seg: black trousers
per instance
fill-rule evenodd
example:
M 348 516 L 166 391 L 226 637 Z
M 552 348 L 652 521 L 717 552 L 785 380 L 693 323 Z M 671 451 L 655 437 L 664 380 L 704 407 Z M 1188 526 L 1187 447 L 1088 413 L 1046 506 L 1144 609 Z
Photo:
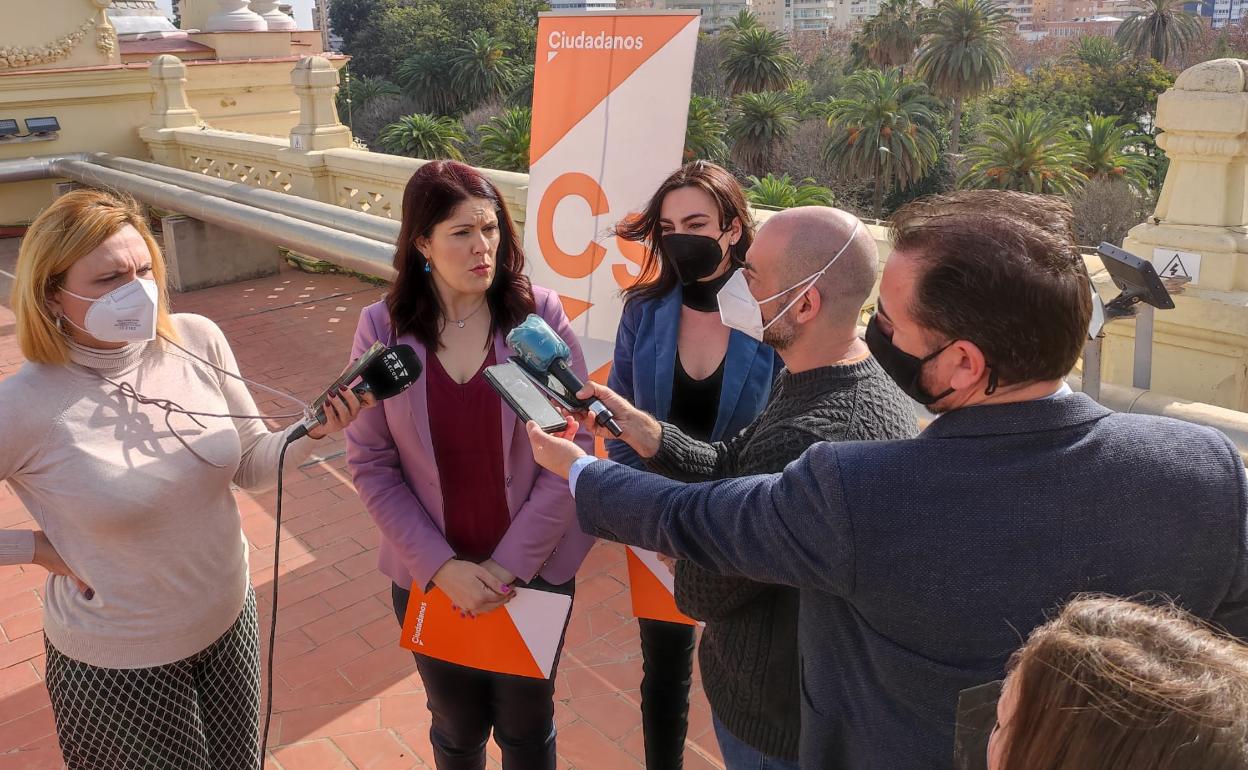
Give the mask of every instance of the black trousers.
M 162 666 L 133 669 L 100 668 L 65 656 L 45 639 L 47 658 L 47 684 L 60 747 L 68 770 L 254 770 L 258 765 L 259 653 L 255 595 L 249 587 L 246 602 L 236 622 L 213 644 L 189 658 Z
M 492 732 L 501 751 L 504 770 L 556 770 L 556 752 L 554 718 L 554 674 L 546 680 L 488 672 L 414 654 L 418 670 L 424 685 L 432 718 L 430 734 L 437 770 L 484 770 L 486 763 L 486 744 Z M 411 592 L 397 585 L 392 585 L 392 597 L 396 616 L 402 626 Z M 574 595 L 574 580 L 555 587 L 538 579 L 527 587 Z
M 643 677 L 641 685 L 641 706 L 647 770 L 681 770 L 688 727 L 689 701 L 695 644 L 695 630 L 693 626 L 648 619 L 639 619 L 643 666 Z

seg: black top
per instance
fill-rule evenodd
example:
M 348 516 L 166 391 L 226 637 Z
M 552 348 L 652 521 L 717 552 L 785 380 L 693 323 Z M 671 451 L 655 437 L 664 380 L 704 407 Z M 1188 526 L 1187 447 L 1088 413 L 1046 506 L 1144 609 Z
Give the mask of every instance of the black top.
M 742 577 L 720 575 L 683 560 L 676 563 L 676 602 L 683 612 L 706 623 L 699 652 L 704 687 L 713 712 L 735 737 L 765 754 L 791 761 L 798 760 L 800 713 L 798 646 L 798 591 L 791 587 L 759 583 Z M 855 363 L 824 367 L 796 374 L 782 371 L 765 411 L 736 437 L 716 445 L 692 441 L 679 430 L 664 426 L 659 453 L 650 462 L 650 467 L 667 476 L 692 482 L 781 471 L 811 445 L 821 441 L 854 441 L 909 438 L 918 431 L 913 406 L 871 357 Z
M 677 426 L 688 435 L 700 441 L 708 441 L 714 429 L 724 375 L 726 356 L 721 361 L 716 370 L 707 378 L 700 380 L 693 379 L 684 368 L 677 352 L 668 421 Z

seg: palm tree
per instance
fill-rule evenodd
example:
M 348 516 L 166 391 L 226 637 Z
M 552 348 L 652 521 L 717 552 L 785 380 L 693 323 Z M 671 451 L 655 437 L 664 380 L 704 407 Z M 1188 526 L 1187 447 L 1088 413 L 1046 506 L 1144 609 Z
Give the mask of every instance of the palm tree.
M 761 27 L 747 27 L 731 37 L 727 44 L 728 53 L 723 62 L 725 81 L 730 93 L 734 95 L 744 92 L 777 91 L 787 88 L 792 81 L 798 63 L 786 50 L 788 39 L 783 33 Z
M 691 97 L 688 114 L 684 153 L 685 160 L 702 159 L 717 161 L 723 159 L 729 152 L 724 139 L 728 127 L 723 119 L 721 106 L 713 97 L 695 96 Z
M 441 159 L 464 160 L 460 148 L 467 139 L 466 134 L 459 122 L 449 117 L 424 114 L 411 114 L 403 117 L 383 129 L 380 138 L 384 147 L 396 154 L 425 159 Z
M 904 76 L 904 68 L 911 60 L 922 38 L 922 24 L 927 11 L 920 0 L 885 0 L 877 14 L 866 21 L 859 32 L 863 53 L 867 61 L 877 68 L 883 70 L 900 67 Z
M 513 90 L 517 73 L 516 63 L 507 56 L 510 45 L 482 30 L 474 30 L 449 59 L 452 86 L 461 93 L 470 104 L 476 105 L 488 100 L 503 97 Z
M 516 69 L 514 86 L 512 91 L 505 100 L 508 105 L 520 107 L 531 107 L 532 103 L 535 68 L 532 63 L 518 65 Z
M 1090 115 L 1085 122 L 1076 127 L 1074 134 L 1080 155 L 1075 168 L 1090 179 L 1122 179 L 1140 190 L 1146 189 L 1152 170 L 1152 160 L 1143 152 L 1137 149 L 1142 139 L 1134 125 L 1119 125 L 1119 117 Z
M 405 93 L 417 103 L 423 112 L 434 114 L 445 115 L 455 112 L 459 102 L 459 95 L 449 85 L 451 76 L 449 64 L 445 57 L 429 52 L 412 56 L 404 60 L 396 69 L 395 76 Z
M 761 179 L 755 176 L 748 176 L 749 187 L 745 191 L 750 204 L 779 209 L 814 205 L 831 206 L 835 204 L 832 190 L 815 184 L 812 178 L 805 178 L 795 184 L 787 173 L 778 178 L 769 173 Z
M 824 149 L 825 160 L 834 168 L 852 177 L 874 180 L 873 206 L 874 217 L 881 218 L 884 187 L 894 185 L 904 189 L 924 178 L 938 160 L 939 142 L 936 132 L 936 103 L 923 83 L 903 78 L 897 68 L 886 72 L 860 69 L 846 81 L 841 98 L 832 101 L 828 121 L 833 133 Z
M 1097 35 L 1083 35 L 1073 41 L 1063 57 L 1067 61 L 1085 64 L 1095 70 L 1106 70 L 1123 61 L 1127 55 L 1123 49 L 1113 38 Z
M 355 109 L 360 109 L 366 106 L 369 102 L 382 97 L 400 95 L 400 89 L 395 84 L 384 78 L 376 78 L 361 76 L 351 80 L 348 88 L 343 90 Z
M 920 74 L 935 94 L 953 101 L 949 150 L 951 156 L 958 153 L 963 101 L 988 92 L 1006 69 L 1008 52 L 1006 39 L 1013 17 L 991 0 L 940 0 L 931 13 L 927 15 L 924 26 L 925 39 L 918 54 L 918 67 Z
M 750 172 L 763 173 L 773 163 L 777 145 L 790 135 L 798 123 L 792 112 L 792 105 L 788 95 L 782 92 L 761 92 L 740 94 L 734 101 L 737 114 L 729 124 L 728 135 L 733 141 L 733 157 Z
M 736 16 L 729 20 L 724 30 L 725 34 L 730 36 L 746 31 L 744 30 L 761 28 L 762 26 L 758 19 L 749 9 L 742 8 Z
M 530 157 L 531 119 L 531 109 L 522 107 L 513 107 L 506 110 L 503 114 L 492 118 L 480 128 L 481 140 L 481 147 L 486 165 L 491 168 L 520 172 L 528 172 Z
M 1087 178 L 1076 168 L 1082 157 L 1077 144 L 1066 126 L 1047 112 L 1025 110 L 1006 115 L 996 115 L 983 126 L 983 138 L 968 148 L 966 155 L 972 165 L 959 182 L 960 186 L 1016 190 L 1025 192 L 1063 194 L 1073 191 Z
M 1184 10 L 1185 0 L 1144 0 L 1142 4 L 1144 9 L 1128 16 L 1122 23 L 1115 34 L 1117 42 L 1137 56 L 1148 56 L 1160 63 L 1164 64 L 1172 55 L 1177 56 L 1200 34 L 1200 23 L 1197 18 Z

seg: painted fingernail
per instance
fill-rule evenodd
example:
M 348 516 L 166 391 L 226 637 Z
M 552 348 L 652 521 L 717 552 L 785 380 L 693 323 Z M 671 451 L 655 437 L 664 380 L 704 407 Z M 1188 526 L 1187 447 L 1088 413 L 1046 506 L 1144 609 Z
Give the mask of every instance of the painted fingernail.
M 346 385 L 345 384 L 339 386 L 339 391 L 345 393 L 348 389 Z
M 500 587 L 499 591 L 505 594 L 511 592 L 511 586 L 505 584 Z
M 92 600 L 94 596 L 94 590 L 89 588 L 83 593 L 88 601 Z

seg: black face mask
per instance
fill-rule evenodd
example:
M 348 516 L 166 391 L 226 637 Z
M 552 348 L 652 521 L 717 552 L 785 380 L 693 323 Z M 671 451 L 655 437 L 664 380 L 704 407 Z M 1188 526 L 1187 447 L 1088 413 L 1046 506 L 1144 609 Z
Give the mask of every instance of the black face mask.
M 724 259 L 724 250 L 717 239 L 703 235 L 674 233 L 661 236 L 662 252 L 675 272 L 682 286 L 691 286 L 713 274 Z
M 951 341 L 925 357 L 920 358 L 905 352 L 895 346 L 891 339 L 885 336 L 879 328 L 877 315 L 873 315 L 866 327 L 865 341 L 870 351 L 885 372 L 899 387 L 907 395 L 921 405 L 928 406 L 953 393 L 955 389 L 951 387 L 937 395 L 928 394 L 921 383 L 923 366 L 954 343 Z

